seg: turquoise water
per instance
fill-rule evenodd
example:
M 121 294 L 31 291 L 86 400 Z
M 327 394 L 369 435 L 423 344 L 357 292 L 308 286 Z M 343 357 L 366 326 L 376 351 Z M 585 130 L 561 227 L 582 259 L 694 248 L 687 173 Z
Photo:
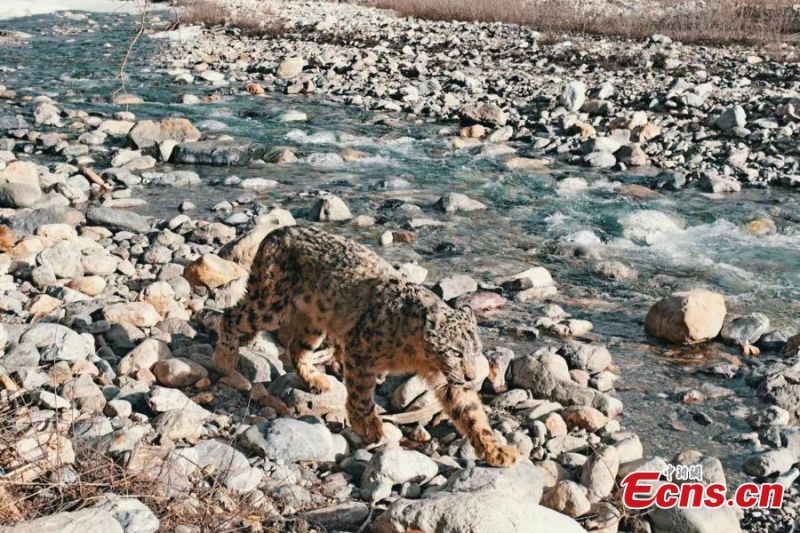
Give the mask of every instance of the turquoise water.
M 642 318 L 653 299 L 677 289 L 705 285 L 725 293 L 733 312 L 764 312 L 789 335 L 800 329 L 800 196 L 784 188 L 750 190 L 717 198 L 691 189 L 644 199 L 630 199 L 618 193 L 621 184 L 646 182 L 648 174 L 599 172 L 558 162 L 547 172 L 510 172 L 478 150 L 453 151 L 441 130 L 453 124 L 402 122 L 392 126 L 374 124 L 375 113 L 303 96 L 225 96 L 217 103 L 188 106 L 174 103 L 182 93 L 211 94 L 210 85 L 177 85 L 158 65 L 165 43 L 142 38 L 128 67 L 127 91 L 141 96 L 149 103 L 129 108 L 139 117 L 187 116 L 208 135 L 229 135 L 298 148 L 298 156 L 336 151 L 346 146 L 367 152 L 371 156 L 358 162 L 327 166 L 304 163 L 256 168 L 187 167 L 203 176 L 204 184 L 194 188 L 149 187 L 135 192 L 150 203 L 138 212 L 166 218 L 176 215 L 179 202 L 188 198 L 200 208 L 191 215 L 214 217 L 208 209 L 222 199 L 233 200 L 247 191 L 216 183 L 230 176 L 271 178 L 281 183 L 276 189 L 257 194 L 261 203 L 287 207 L 300 217 L 313 201 L 311 193 L 324 188 L 345 198 L 354 214 L 385 215 L 387 222 L 370 230 L 341 227 L 341 231 L 375 243 L 381 232 L 401 226 L 408 218 L 381 207 L 390 199 L 405 199 L 424 208 L 417 216 L 441 219 L 446 225 L 418 230 L 418 242 L 381 251 L 392 260 L 416 259 L 430 270 L 429 279 L 459 271 L 488 282 L 538 263 L 550 269 L 560 288 L 556 301 L 576 317 L 592 320 L 598 340 L 609 343 L 622 376 L 620 394 L 626 406 L 623 423 L 643 436 L 647 451 L 668 456 L 691 445 L 725 457 L 727 465 L 735 465 L 744 449 L 727 441 L 731 430 L 748 428 L 731 414 L 733 406 L 758 404 L 739 378 L 728 381 L 702 373 L 703 365 L 737 352 L 721 345 L 689 350 L 674 349 L 645 339 Z M 30 44 L 0 48 L 0 82 L 24 95 L 50 94 L 62 108 L 110 114 L 121 109 L 106 103 L 119 85 L 116 75 L 133 31 L 131 18 L 120 15 L 92 15 L 94 31 L 86 32 L 86 23 L 52 15 L 0 22 L 0 29 L 16 29 L 35 34 Z M 606 260 L 620 260 L 640 272 L 636 281 L 610 282 L 591 273 L 591 261 L 559 252 L 572 243 L 591 245 Z M 442 216 L 428 208 L 445 191 L 460 191 L 490 206 L 484 213 Z M 699 387 L 706 382 L 735 391 L 736 397 L 712 400 L 688 409 L 666 396 L 682 388 Z M 529 324 L 538 316 L 536 304 L 513 304 L 496 317 L 502 321 Z M 504 337 L 498 329 L 486 328 L 486 344 L 502 343 L 523 353 L 536 347 L 533 343 Z M 778 229 L 774 235 L 754 236 L 745 227 L 747 221 L 770 217 Z M 290 108 L 308 113 L 308 122 L 281 123 L 275 118 Z M 704 427 L 691 420 L 695 408 L 709 414 L 717 422 Z M 400 178 L 406 181 L 406 189 L 386 187 Z M 679 433 L 669 427 L 676 420 L 689 430 Z M 527 155 L 528 146 L 519 144 L 520 155 Z M 0 111 L 9 106 L 0 100 Z

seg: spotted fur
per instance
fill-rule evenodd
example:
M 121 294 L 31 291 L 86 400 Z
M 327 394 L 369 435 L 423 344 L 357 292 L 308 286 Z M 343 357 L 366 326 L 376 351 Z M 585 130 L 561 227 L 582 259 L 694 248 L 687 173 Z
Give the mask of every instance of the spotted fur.
M 335 349 L 335 357 L 342 366 L 348 394 L 346 407 L 351 426 L 369 443 L 379 442 L 383 437 L 382 424 L 375 409 L 374 393 L 378 376 L 384 373 L 419 373 L 427 378 L 454 424 L 471 442 L 481 459 L 491 465 L 508 467 L 519 458 L 515 447 L 502 445 L 494 436 L 478 394 L 466 384 L 475 377 L 475 357 L 482 351 L 475 318 L 470 308 L 453 309 L 425 287 L 411 283 L 374 252 L 350 240 L 312 228 L 290 227 L 274 231 L 262 242 L 252 264 L 246 295 L 238 305 L 225 311 L 212 364 L 222 373 L 229 374 L 237 366 L 239 346 L 248 342 L 260 331 L 277 331 L 303 384 L 314 392 L 328 391 L 330 384 L 324 373 L 314 366 L 312 356 L 326 338 Z

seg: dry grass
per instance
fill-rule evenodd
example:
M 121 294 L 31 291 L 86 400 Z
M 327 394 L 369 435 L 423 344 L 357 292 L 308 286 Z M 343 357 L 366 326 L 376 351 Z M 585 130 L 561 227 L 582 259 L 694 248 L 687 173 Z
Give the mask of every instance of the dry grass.
M 181 23 L 203 25 L 207 27 L 225 27 L 238 30 L 242 35 L 257 37 L 274 37 L 282 35 L 286 30 L 286 24 L 277 14 L 271 6 L 266 5 L 233 11 L 229 9 L 219 2 L 212 0 L 177 0 L 176 5 L 182 8 L 179 17 Z
M 794 0 L 708 0 L 699 7 L 686 8 L 684 0 L 660 0 L 664 10 L 645 8 L 622 13 L 612 10 L 586 7 L 586 3 L 575 0 L 364 0 L 365 4 L 397 11 L 400 15 L 428 19 L 515 23 L 545 32 L 605 35 L 633 39 L 641 39 L 656 34 L 663 34 L 684 42 L 724 44 L 737 43 L 758 44 L 786 41 L 794 42 L 800 27 L 800 14 L 793 9 Z
M 66 440 L 52 437 L 66 434 L 70 426 L 65 420 L 34 420 L 37 411 L 17 396 L 0 409 L 0 524 L 12 524 L 58 513 L 93 507 L 108 494 L 138 498 L 152 510 L 161 521 L 161 531 L 174 531 L 178 525 L 196 526 L 202 532 L 254 531 L 275 532 L 285 529 L 281 519 L 269 502 L 263 505 L 226 490 L 212 472 L 207 472 L 202 481 L 195 484 L 190 493 L 177 493 L 164 483 L 163 466 L 156 461 L 134 471 L 126 467 L 122 458 L 116 461 L 77 438 L 72 439 L 74 451 L 68 465 L 61 464 L 63 457 L 55 443 L 66 444 Z M 20 457 L 15 444 L 32 434 L 36 434 L 41 450 L 41 460 L 31 461 L 29 448 L 27 457 Z M 72 471 L 67 480 L 63 466 Z

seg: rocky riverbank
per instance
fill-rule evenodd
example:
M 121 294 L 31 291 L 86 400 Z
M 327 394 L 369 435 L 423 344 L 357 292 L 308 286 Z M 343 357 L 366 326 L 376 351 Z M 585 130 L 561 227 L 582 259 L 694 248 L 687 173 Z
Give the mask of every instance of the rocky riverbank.
M 0 457 L 0 522 L 21 522 L 10 531 L 45 531 L 69 522 L 104 531 L 310 530 L 439 531 L 738 531 L 743 513 L 732 509 L 627 514 L 618 503 L 618 481 L 629 471 L 702 464 L 706 482 L 727 478 L 719 458 L 677 445 L 671 457 L 652 456 L 632 427 L 623 428 L 624 410 L 615 386 L 626 377 L 590 321 L 565 310 L 561 276 L 530 261 L 502 272 L 481 266 L 453 271 L 446 260 L 460 242 L 455 229 L 488 210 L 486 203 L 459 192 L 413 196 L 410 178 L 397 177 L 365 190 L 346 172 L 374 156 L 353 147 L 354 136 L 337 135 L 334 152 L 308 149 L 303 131 L 286 136 L 298 144 L 269 146 L 255 139 L 225 134 L 212 118 L 200 124 L 181 116 L 181 107 L 128 95 L 100 112 L 82 94 L 39 93 L 22 84 L 0 88 L 0 246 L 2 327 Z M 410 114 L 464 120 L 465 130 L 443 129 L 450 148 L 479 150 L 517 172 L 536 171 L 583 149 L 576 162 L 621 160 L 620 151 L 652 125 L 677 137 L 686 131 L 713 133 L 713 146 L 754 142 L 762 129 L 724 133 L 703 125 L 719 103 L 746 105 L 745 125 L 771 110 L 740 99 L 727 77 L 701 106 L 647 107 L 642 124 L 640 87 L 614 91 L 618 113 L 571 116 L 603 133 L 613 120 L 629 113 L 640 122 L 582 142 L 560 129 L 573 106 L 606 80 L 625 77 L 610 70 L 569 76 L 541 57 L 535 35 L 514 27 L 397 21 L 385 13 L 343 5 L 291 3 L 281 7 L 293 33 L 277 40 L 254 40 L 219 31 L 195 33 L 192 41 L 162 51 L 163 80 L 188 88 L 180 101 L 200 106 L 229 99 L 267 98 L 261 92 L 315 93 L 378 110 L 367 122 L 403 130 Z M 477 308 L 487 349 L 478 381 L 497 436 L 517 446 L 528 460 L 508 470 L 477 465 L 474 451 L 442 414 L 427 386 L 415 377 L 388 378 L 377 391 L 390 442 L 367 450 L 343 423 L 344 389 L 340 381 L 325 395 L 302 391 L 277 339 L 263 334 L 243 351 L 239 374 L 221 379 L 208 369 L 218 313 L 239 299 L 255 246 L 270 230 L 290 224 L 319 224 L 374 246 L 412 280 L 430 285 L 444 300 Z M 740 348 L 760 346 L 766 356 L 752 380 L 777 405 L 759 414 L 742 409 L 754 432 L 737 435 L 756 452 L 743 466 L 756 479 L 777 479 L 788 487 L 786 508 L 775 513 L 749 513 L 742 523 L 747 531 L 785 531 L 797 518 L 798 443 L 795 338 L 788 339 L 756 317 L 731 325 L 724 305 L 715 300 L 701 316 L 712 324 L 690 329 L 692 342 L 720 338 Z M 634 279 L 636 270 L 595 257 L 592 249 L 574 243 L 572 253 L 595 263 L 606 278 Z M 154 215 L 149 204 L 162 190 L 181 191 L 168 216 Z M 310 181 L 299 193 L 288 188 L 317 168 L 338 168 L 320 187 Z M 651 333 L 681 344 L 688 337 L 663 316 Z M 93 18 L 67 15 L 65 35 L 95 30 Z M 261 122 L 305 123 L 308 114 L 288 108 Z M 762 142 L 797 134 L 793 119 L 779 118 L 780 127 Z M 687 176 L 698 181 L 706 165 L 728 175 L 710 154 L 700 152 L 702 164 Z M 649 162 L 686 167 L 687 160 L 675 150 Z M 514 71 L 532 93 L 500 82 Z M 211 174 L 212 210 L 198 208 Z M 704 392 L 691 390 L 681 402 L 699 404 Z M 637 46 L 685 50 L 683 46 L 655 42 Z M 425 83 L 440 87 L 430 94 L 409 89 Z M 536 64 L 554 80 L 533 79 Z M 603 149 L 626 135 L 631 136 L 615 150 Z M 435 231 L 439 245 L 429 250 L 427 237 Z M 762 157 L 745 158 L 762 172 Z M 382 141 L 402 146 L 401 136 Z M 349 191 L 333 195 L 337 182 Z
M 464 131 L 457 145 L 466 149 L 488 134 L 492 141 L 514 139 L 528 142 L 531 152 L 595 168 L 626 169 L 645 167 L 668 171 L 645 182 L 653 188 L 678 189 L 691 182 L 705 192 L 721 193 L 738 191 L 742 185 L 800 184 L 800 169 L 796 158 L 800 124 L 797 63 L 783 62 L 756 48 L 685 45 L 655 34 L 646 43 L 581 37 L 556 39 L 515 25 L 423 21 L 398 17 L 390 12 L 353 5 L 293 2 L 275 3 L 274 11 L 288 28 L 286 34 L 273 39 L 249 38 L 230 31 L 214 31 L 192 40 L 174 56 L 175 68 L 204 66 L 222 76 L 215 82 L 222 85 L 253 81 L 252 89 L 298 94 L 321 94 L 331 99 L 380 111 L 403 111 L 419 117 L 453 119 L 490 128 Z M 220 2 L 231 10 L 257 14 L 263 5 L 243 0 Z M 512 165 L 538 165 L 542 162 L 515 161 Z

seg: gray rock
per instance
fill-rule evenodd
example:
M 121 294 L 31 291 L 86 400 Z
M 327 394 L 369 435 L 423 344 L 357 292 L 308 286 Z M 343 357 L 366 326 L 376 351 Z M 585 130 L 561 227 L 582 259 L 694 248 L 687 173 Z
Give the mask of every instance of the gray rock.
M 753 476 L 761 478 L 776 475 L 783 474 L 789 471 L 800 460 L 788 447 L 783 449 L 773 450 L 753 455 L 747 458 L 743 464 L 743 468 L 746 473 Z
M 486 205 L 476 200 L 470 198 L 464 194 L 460 193 L 448 192 L 441 196 L 441 197 L 435 205 L 436 208 L 444 212 L 451 213 L 461 211 L 467 212 L 486 209 Z
M 263 473 L 260 469 L 251 467 L 246 456 L 225 442 L 215 439 L 209 439 L 201 442 L 194 447 L 181 449 L 179 454 L 200 468 L 213 466 L 216 475 L 225 487 L 235 492 L 244 493 L 254 490 L 259 484 L 263 477 Z
M 38 255 L 37 260 L 40 265 L 49 267 L 58 278 L 75 278 L 80 277 L 84 274 L 81 255 L 75 244 L 68 241 L 62 241 L 45 249 Z
M 498 105 L 491 103 L 473 103 L 462 108 L 461 113 L 461 121 L 468 124 L 482 124 L 492 126 L 505 126 L 508 120 L 508 115 Z
M 74 226 L 81 222 L 84 217 L 82 213 L 74 208 L 59 206 L 29 210 L 19 213 L 10 220 L 10 227 L 14 232 L 28 233 L 32 233 L 40 226 L 48 224 L 68 224 Z
M 434 287 L 433 291 L 444 300 L 449 301 L 460 296 L 477 291 L 478 287 L 477 281 L 466 275 L 458 274 L 441 279 Z
M 346 386 L 332 375 L 326 375 L 331 387 L 328 391 L 318 394 L 309 392 L 305 389 L 296 373 L 292 372 L 279 377 L 269 385 L 268 391 L 282 400 L 293 416 L 322 416 L 332 413 L 343 413 L 347 394 Z
M 275 74 L 278 79 L 288 79 L 296 77 L 300 74 L 307 63 L 303 57 L 290 57 L 281 62 L 278 66 Z
M 25 208 L 34 206 L 42 197 L 42 193 L 38 186 L 20 183 L 6 183 L 0 185 L 0 207 L 11 208 Z
M 150 231 L 150 225 L 146 218 L 142 216 L 132 212 L 119 209 L 98 206 L 89 208 L 86 213 L 86 218 L 89 223 L 106 227 L 112 230 L 119 231 L 130 231 L 140 233 L 145 233 Z
M 725 507 L 716 509 L 700 508 L 699 509 L 675 507 L 671 509 L 664 509 L 654 508 L 649 515 L 653 533 L 740 533 L 741 529 L 735 511 L 731 508 Z
M 262 160 L 267 150 L 265 146 L 254 142 L 246 141 L 200 141 L 196 142 L 185 142 L 176 146 L 172 154 L 171 161 L 176 163 L 224 166 L 246 166 L 256 162 Z
M 315 418 L 305 417 L 300 419 L 284 418 L 279 418 L 272 421 L 253 425 L 240 435 L 239 440 L 242 445 L 258 454 L 271 460 L 287 462 L 311 461 L 324 462 L 335 460 L 335 454 L 333 436 L 324 423 Z
M 586 100 L 586 95 L 587 89 L 586 84 L 581 81 L 570 81 L 564 88 L 559 99 L 560 103 L 569 111 L 576 111 L 580 110 Z
M 95 507 L 109 512 L 122 527 L 125 533 L 154 533 L 159 530 L 160 523 L 158 519 L 152 511 L 143 503 L 139 499 L 131 497 L 124 497 L 113 494 L 107 494 L 100 498 Z
M 111 513 L 103 509 L 87 508 L 79 511 L 58 513 L 26 522 L 22 522 L 12 526 L 1 528 L 2 533 L 125 533 L 124 529 Z
M 48 323 L 39 323 L 27 329 L 20 337 L 20 344 L 29 344 L 37 347 L 42 361 L 49 362 L 65 361 L 70 362 L 83 361 L 93 355 L 93 349 L 80 334 L 60 324 Z
M 54 105 L 47 102 L 42 102 L 34 110 L 34 122 L 39 125 L 52 126 L 61 127 L 60 110 Z
M 354 501 L 349 501 L 338 504 L 306 512 L 303 515 L 305 519 L 324 528 L 331 531 L 336 530 L 347 530 L 356 529 L 363 524 L 369 515 L 370 510 L 368 505 L 362 502 Z
M 541 470 L 528 464 L 519 464 L 511 468 L 499 469 L 472 466 L 455 473 L 441 489 L 420 500 L 401 499 L 393 503 L 376 521 L 375 528 L 378 533 L 401 533 L 411 529 L 431 530 L 440 533 L 494 533 L 500 531 L 520 533 L 538 533 L 556 531 L 560 533 L 585 533 L 584 529 L 576 522 L 567 516 L 538 505 L 542 495 L 545 477 Z
M 729 343 L 742 347 L 746 349 L 757 342 L 760 338 L 770 330 L 770 321 L 768 317 L 761 313 L 753 313 L 748 315 L 734 318 L 726 322 L 720 333 L 721 338 Z
M 594 168 L 613 168 L 616 164 L 616 159 L 613 154 L 606 152 L 592 152 L 586 155 L 585 155 L 583 159 L 586 164 Z
M 612 446 L 601 446 L 583 467 L 581 477 L 581 484 L 588 488 L 589 493 L 599 499 L 604 498 L 610 494 L 615 486 L 615 482 L 619 468 L 620 462 L 620 457 L 616 447 Z
M 701 190 L 711 193 L 722 193 L 739 192 L 741 189 L 741 185 L 736 178 L 719 174 L 715 172 L 704 172 L 698 183 Z
M 330 194 L 325 194 L 315 203 L 310 212 L 310 217 L 314 220 L 328 222 L 348 220 L 352 218 L 352 213 L 344 201 L 337 196 Z
M 6 349 L 6 353 L 0 359 L 0 367 L 4 368 L 7 372 L 11 372 L 25 368 L 33 368 L 38 366 L 40 361 L 40 355 L 37 346 L 31 343 L 20 343 Z
M 608 368 L 612 362 L 612 358 L 608 349 L 604 346 L 573 341 L 561 347 L 558 353 L 564 357 L 572 369 L 578 369 L 585 370 L 591 374 L 595 374 Z
M 128 137 L 132 144 L 139 148 L 149 148 L 154 147 L 165 141 L 170 140 L 179 142 L 190 141 L 198 141 L 201 137 L 201 133 L 186 118 L 168 118 L 159 122 L 147 120 L 137 122 L 128 132 Z
M 372 501 L 379 501 L 389 496 L 393 486 L 408 482 L 421 483 L 430 479 L 438 473 L 438 467 L 434 461 L 420 452 L 398 448 L 390 448 L 390 449 L 376 453 L 368 463 L 361 480 L 362 495 Z
M 737 128 L 743 128 L 746 126 L 747 118 L 745 110 L 741 106 L 737 105 L 726 110 L 715 119 L 714 125 L 718 128 L 724 131 L 728 131 Z
M 664 171 L 655 176 L 652 182 L 653 187 L 660 189 L 665 189 L 675 191 L 682 189 L 685 185 L 687 181 L 685 173 L 680 171 Z

